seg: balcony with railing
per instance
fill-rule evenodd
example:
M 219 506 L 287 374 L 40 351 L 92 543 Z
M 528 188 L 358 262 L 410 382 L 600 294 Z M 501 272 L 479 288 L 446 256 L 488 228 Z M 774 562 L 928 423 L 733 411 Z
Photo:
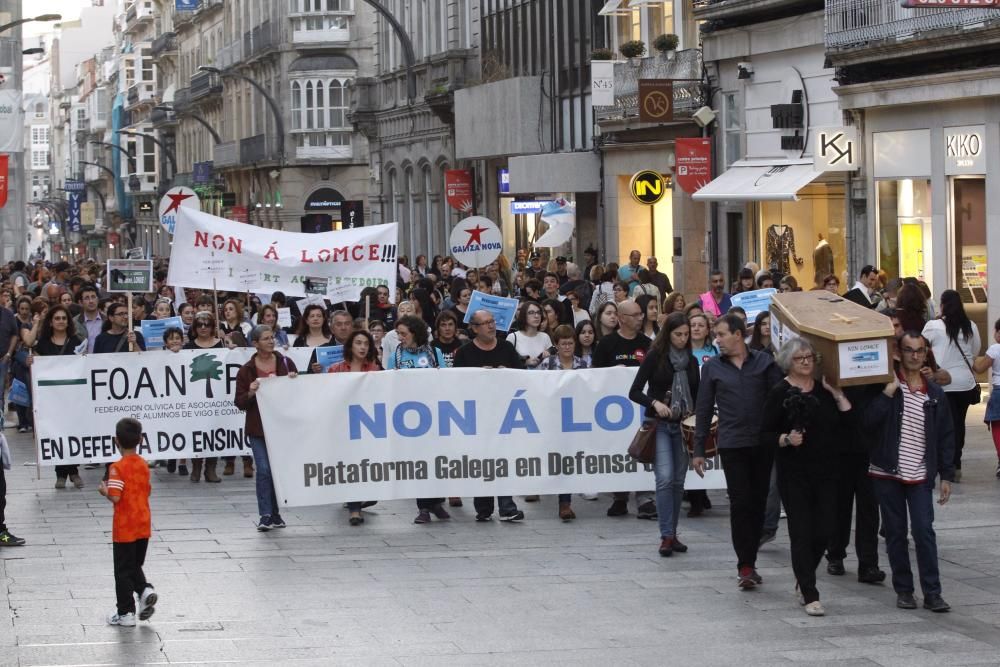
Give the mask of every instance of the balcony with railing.
M 340 44 L 346 45 L 351 40 L 351 21 L 354 15 L 353 11 L 290 13 L 288 17 L 292 27 L 292 43 L 296 46 L 328 46 Z
M 617 121 L 638 119 L 639 114 L 638 85 L 640 79 L 673 79 L 673 117 L 679 120 L 689 119 L 695 110 L 706 104 L 705 93 L 706 86 L 702 78 L 702 55 L 700 49 L 689 49 L 677 52 L 672 60 L 659 55 L 628 62 L 616 62 L 614 66 L 614 85 L 615 105 L 608 107 L 594 107 L 596 121 Z
M 174 112 L 163 109 L 154 108 L 150 113 L 149 117 L 149 121 L 153 126 L 155 128 L 161 128 L 173 126 L 177 124 L 177 118 Z
M 270 159 L 269 143 L 267 135 L 259 134 L 254 136 L 240 140 L 239 145 L 240 162 L 245 165 L 265 161 Z
M 223 6 L 223 0 L 201 0 L 197 8 L 194 12 L 196 18 L 199 18 L 207 14 L 216 9 L 221 9 Z
M 140 26 L 153 20 L 154 16 L 154 5 L 153 0 L 136 0 L 127 6 L 125 16 L 125 32 L 128 33 L 134 31 Z
M 278 24 L 273 24 L 269 21 L 264 21 L 263 23 L 253 28 L 253 30 L 244 34 L 243 53 L 246 58 L 255 57 L 273 49 L 277 48 L 280 42 L 280 35 L 278 29 Z
M 233 66 L 243 60 L 243 41 L 238 39 L 236 41 L 222 48 L 217 52 L 216 59 L 216 66 L 224 70 Z
M 171 32 L 167 32 L 155 38 L 152 43 L 151 48 L 151 54 L 155 59 L 163 56 L 176 56 L 178 51 L 177 43 L 175 33 Z
M 903 8 L 898 0 L 827 0 L 825 9 L 827 50 L 835 60 L 854 60 L 881 59 L 895 54 L 912 55 L 927 52 L 973 47 L 978 43 L 995 43 L 1000 37 L 1000 12 L 995 8 Z M 859 52 L 867 52 L 867 58 Z
M 134 109 L 146 104 L 154 104 L 156 100 L 156 95 L 155 82 L 149 81 L 141 81 L 134 84 L 128 89 L 126 109 Z
M 214 148 L 213 159 L 213 165 L 216 169 L 234 167 L 240 164 L 240 141 L 231 141 L 217 144 Z
M 189 98 L 191 102 L 199 101 L 222 93 L 222 86 L 218 76 L 210 72 L 199 72 L 191 77 Z

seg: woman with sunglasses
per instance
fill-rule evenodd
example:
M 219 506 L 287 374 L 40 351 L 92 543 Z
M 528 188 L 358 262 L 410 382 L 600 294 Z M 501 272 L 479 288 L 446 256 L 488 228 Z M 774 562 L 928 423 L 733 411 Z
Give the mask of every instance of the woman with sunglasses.
M 202 350 L 207 349 L 220 349 L 226 347 L 217 335 L 218 331 L 214 315 L 208 311 L 201 311 L 195 316 L 193 326 L 189 334 L 189 342 L 185 345 L 184 349 Z M 217 456 L 203 459 L 197 458 L 192 460 L 192 466 L 190 478 L 192 482 L 199 482 L 204 468 L 204 477 L 206 482 L 215 483 L 221 482 L 221 478 L 216 474 Z
M 74 323 L 69 311 L 65 306 L 57 305 L 48 310 L 42 321 L 37 339 L 34 343 L 33 352 L 27 359 L 27 367 L 32 367 L 34 356 L 69 356 L 74 354 L 76 349 L 80 347 L 83 341 L 76 333 Z M 60 489 L 66 489 L 67 477 L 77 489 L 84 488 L 84 483 L 79 474 L 78 465 L 59 465 L 55 470 L 57 478 L 55 488 Z

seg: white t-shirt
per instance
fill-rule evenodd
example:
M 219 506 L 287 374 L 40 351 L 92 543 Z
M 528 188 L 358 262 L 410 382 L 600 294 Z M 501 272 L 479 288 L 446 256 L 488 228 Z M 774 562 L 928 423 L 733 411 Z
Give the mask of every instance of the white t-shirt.
M 579 309 L 573 311 L 574 323 L 574 328 L 582 322 L 591 320 L 591 315 L 585 310 Z
M 1000 344 L 994 343 L 987 349 L 986 354 L 992 361 L 992 372 L 991 382 L 993 386 L 1000 386 Z
M 507 341 L 513 344 L 518 354 L 523 357 L 534 358 L 538 357 L 544 351 L 552 346 L 551 340 L 548 334 L 543 332 L 539 332 L 533 336 L 529 336 L 524 331 L 514 332 L 514 333 L 507 337 Z
M 981 342 L 977 326 L 972 324 L 972 336 L 969 340 L 960 334 L 957 347 L 947 335 L 944 320 L 928 320 L 922 332 L 930 343 L 935 359 L 939 366 L 950 374 L 952 382 L 942 388 L 947 392 L 967 391 L 975 387 L 976 381 L 969 367 L 981 348 Z

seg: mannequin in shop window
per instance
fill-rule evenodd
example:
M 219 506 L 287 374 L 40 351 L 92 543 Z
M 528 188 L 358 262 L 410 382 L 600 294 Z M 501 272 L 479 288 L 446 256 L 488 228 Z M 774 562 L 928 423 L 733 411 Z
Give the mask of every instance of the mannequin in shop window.
M 777 224 L 769 227 L 766 234 L 766 247 L 767 265 L 772 270 L 776 270 L 786 275 L 790 273 L 790 257 L 799 268 L 805 261 L 796 255 L 794 233 L 791 227 L 783 224 Z
M 818 234 L 818 243 L 813 252 L 813 261 L 815 273 L 814 278 L 816 287 L 822 287 L 824 278 L 829 275 L 834 275 L 834 261 L 832 248 L 822 234 Z

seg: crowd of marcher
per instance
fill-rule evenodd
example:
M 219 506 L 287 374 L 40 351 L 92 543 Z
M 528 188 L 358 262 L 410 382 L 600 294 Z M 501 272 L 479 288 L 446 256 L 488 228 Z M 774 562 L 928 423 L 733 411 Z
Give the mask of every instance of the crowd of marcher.
M 153 292 L 128 298 L 102 290 L 104 267 L 92 262 L 3 266 L 0 287 L 0 383 L 29 386 L 33 356 L 145 351 L 141 320 L 179 317 L 182 325 L 164 332 L 165 350 L 253 347 L 256 352 L 237 375 L 235 404 L 246 413 L 245 436 L 253 456 L 242 457 L 242 475 L 256 478 L 260 531 L 284 527 L 270 474 L 269 453 L 255 397 L 263 378 L 303 373 L 449 369 L 454 367 L 580 370 L 618 366 L 637 368 L 629 395 L 656 423 L 655 489 L 634 491 L 634 514 L 659 524 L 661 556 L 689 551 L 678 532 L 684 501 L 692 519 L 712 508 L 707 492 L 683 489 L 688 469 L 704 474 L 707 444 L 716 441 L 725 473 L 739 586 L 747 590 L 763 583 L 756 569 L 757 549 L 774 538 L 781 514 L 787 513 L 793 569 L 806 613 L 822 616 L 815 574 L 825 555 L 829 574 L 842 576 L 854 518 L 859 581 L 876 584 L 886 579 L 878 564 L 878 531 L 882 525 L 899 607 L 916 607 L 907 544 L 907 525 L 912 525 L 925 608 L 946 612 L 938 575 L 931 492 L 939 477 L 942 504 L 961 475 L 966 413 L 979 395 L 975 374 L 992 369 L 993 384 L 1000 384 L 1000 322 L 996 324 L 995 343 L 980 357 L 980 337 L 957 292 L 948 290 L 935 303 L 924 283 L 912 278 L 887 280 L 869 266 L 843 297 L 883 313 L 893 321 L 898 340 L 896 378 L 887 385 L 839 390 L 836 379 L 820 376 L 817 352 L 802 338 L 775 350 L 767 312 L 748 323 L 744 310 L 732 305 L 731 294 L 774 286 L 782 292 L 802 290 L 794 279 L 748 265 L 729 288 L 722 272 L 712 271 L 707 291 L 693 297 L 676 292 L 654 258 L 631 251 L 628 264 L 598 264 L 596 251 L 587 248 L 583 267 L 559 256 L 546 262 L 540 254 L 519 253 L 512 264 L 503 255 L 482 270 L 464 268 L 448 257 L 400 259 L 397 285 L 364 289 L 358 302 L 305 306 L 277 291 L 268 298 L 167 286 L 165 262 L 157 261 Z M 519 299 L 520 304 L 510 332 L 499 331 L 489 310 L 469 311 L 475 290 Z M 525 516 L 512 497 L 475 497 L 475 520 L 522 521 Z M 217 458 L 166 461 L 166 471 L 213 483 L 220 483 Z M 314 351 L 307 367 L 298 368 L 284 352 L 291 347 L 318 348 L 343 345 L 343 360 L 324 371 Z M 415 524 L 451 518 L 446 507 L 462 506 L 462 498 L 417 498 Z M 76 466 L 56 466 L 56 489 L 85 486 Z M 615 493 L 606 515 L 616 517 L 630 514 L 630 493 Z M 347 503 L 348 523 L 358 527 L 371 500 Z M 15 403 L 19 433 L 33 430 L 31 410 Z M 575 520 L 570 493 L 558 496 L 558 518 Z M 23 543 L 5 528 L 0 488 L 0 545 Z M 840 293 L 840 280 L 831 274 L 812 287 Z M 985 419 L 1000 423 L 1000 401 L 992 393 Z M 237 472 L 235 456 L 224 459 L 223 477 Z M 291 326 L 278 326 L 279 311 L 289 308 Z M 1000 479 L 1000 430 L 993 431 Z

